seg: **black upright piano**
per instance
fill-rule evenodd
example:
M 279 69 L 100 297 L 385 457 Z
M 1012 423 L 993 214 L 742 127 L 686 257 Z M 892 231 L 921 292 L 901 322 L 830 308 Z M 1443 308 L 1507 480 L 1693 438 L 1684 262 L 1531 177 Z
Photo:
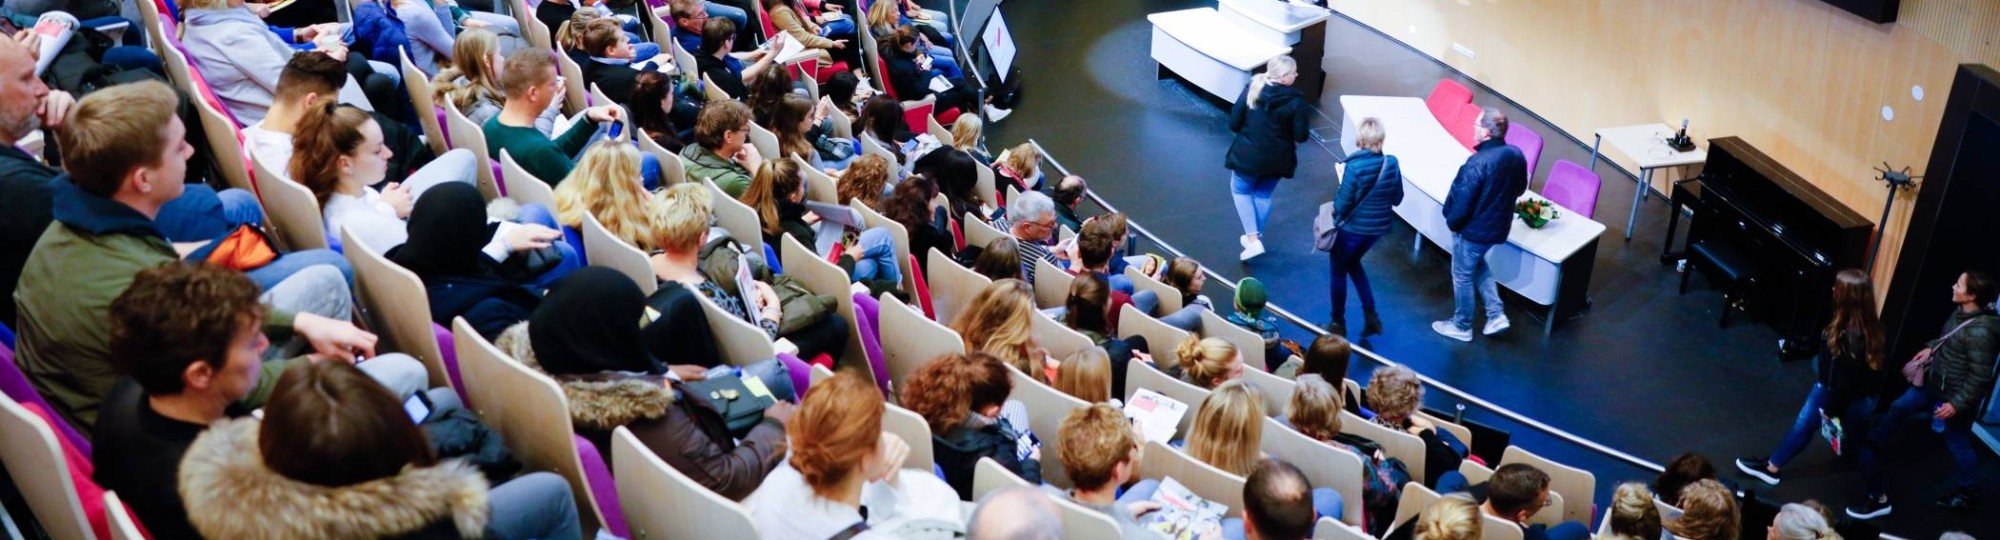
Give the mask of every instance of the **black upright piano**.
M 1774 327 L 1785 341 L 1787 353 L 1809 352 L 1817 340 L 1818 331 L 1830 317 L 1829 304 L 1834 274 L 1843 269 L 1862 267 L 1874 224 L 1736 136 L 1711 139 L 1707 162 L 1701 176 L 1674 186 L 1671 222 L 1677 223 L 1682 206 L 1694 209 L 1687 240 L 1688 246 L 1703 241 L 1724 243 L 1750 258 L 1764 275 L 1744 294 L 1753 317 Z M 1669 225 L 1666 246 L 1671 251 L 1676 227 Z M 1662 261 L 1673 261 L 1681 257 L 1668 253 Z

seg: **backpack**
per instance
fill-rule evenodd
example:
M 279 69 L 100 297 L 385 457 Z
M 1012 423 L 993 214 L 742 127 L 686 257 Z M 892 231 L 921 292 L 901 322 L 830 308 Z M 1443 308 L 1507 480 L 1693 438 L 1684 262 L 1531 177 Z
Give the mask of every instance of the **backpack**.
M 1364 462 L 1363 517 L 1363 526 L 1368 533 L 1378 538 L 1384 537 L 1396 513 L 1401 487 L 1412 480 L 1406 464 L 1397 458 L 1384 456 L 1377 460 L 1381 449 L 1380 445 L 1364 437 L 1341 432 L 1334 440 L 1352 446 L 1358 450 Z

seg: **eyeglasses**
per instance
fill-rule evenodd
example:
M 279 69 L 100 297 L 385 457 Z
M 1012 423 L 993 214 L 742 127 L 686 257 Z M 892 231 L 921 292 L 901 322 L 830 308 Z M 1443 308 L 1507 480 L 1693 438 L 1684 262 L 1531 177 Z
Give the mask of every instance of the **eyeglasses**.
M 561 87 L 565 86 L 566 82 L 566 77 L 559 75 L 554 79 L 553 86 L 556 87 Z

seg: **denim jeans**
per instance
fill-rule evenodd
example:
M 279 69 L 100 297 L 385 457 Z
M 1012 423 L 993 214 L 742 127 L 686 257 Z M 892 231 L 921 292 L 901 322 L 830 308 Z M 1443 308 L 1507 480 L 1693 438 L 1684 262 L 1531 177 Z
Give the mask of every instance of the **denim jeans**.
M 1199 304 L 1188 303 L 1176 312 L 1159 317 L 1160 322 L 1179 329 L 1190 332 L 1196 332 L 1200 329 L 1202 322 L 1201 313 L 1209 308 Z
M 429 381 L 427 369 L 422 362 L 406 354 L 398 353 L 387 353 L 356 363 L 356 367 L 384 386 L 400 401 L 420 391 L 425 391 Z
M 747 12 L 743 9 L 713 1 L 704 2 L 706 13 L 711 17 L 720 17 L 728 19 L 735 23 L 737 28 L 745 28 L 748 23 Z M 698 51 L 688 51 L 692 53 Z
M 1340 231 L 1337 235 L 1336 242 L 1329 254 L 1331 273 L 1330 295 L 1333 319 L 1337 321 L 1345 320 L 1347 293 L 1347 286 L 1350 277 L 1365 313 L 1375 313 L 1376 303 L 1368 277 L 1360 260 L 1380 237 Z
M 944 74 L 947 78 L 958 79 L 964 78 L 964 73 L 955 56 L 949 55 L 942 55 L 931 53 L 932 63 L 932 67 Z M 931 50 L 943 50 L 949 52 L 949 49 L 935 48 Z
M 826 23 L 822 25 L 820 35 L 829 39 L 839 40 L 842 39 L 853 39 L 856 35 L 856 28 L 853 19 L 849 17 Z M 855 45 L 850 42 L 850 47 Z
M 895 258 L 893 238 L 885 228 L 876 227 L 863 230 L 857 240 L 860 251 L 856 256 L 853 279 L 857 281 L 864 280 L 873 280 L 901 282 L 900 268 Z
M 1133 306 L 1141 312 L 1149 316 L 1155 316 L 1159 305 L 1158 295 L 1156 291 L 1148 290 L 1129 294 Z
M 262 267 L 244 272 L 264 290 L 269 290 L 302 270 L 313 266 L 324 265 L 333 267 L 339 271 L 347 284 L 351 287 L 353 282 L 353 271 L 347 260 L 339 253 L 329 249 L 312 249 L 282 254 L 272 262 Z
M 336 268 L 330 265 L 319 264 L 299 268 L 268 286 L 260 297 L 260 302 L 272 309 L 296 313 L 310 313 L 337 320 L 350 320 L 353 307 L 351 287 Z
M 253 193 L 239 189 L 227 189 L 219 192 L 204 184 L 187 184 L 181 196 L 163 205 L 155 217 L 154 224 L 163 236 L 174 242 L 197 242 L 217 239 L 243 224 L 261 225 L 264 220 L 263 209 Z
M 556 267 L 545 272 L 529 284 L 538 289 L 545 289 L 556 280 L 583 266 L 582 258 L 578 254 L 578 250 L 566 240 L 560 238 L 551 244 L 563 255 L 562 260 Z M 540 204 L 523 204 L 520 213 L 515 220 L 517 223 L 541 225 L 557 231 L 562 230 L 550 209 Z
M 1931 413 L 1943 400 L 1925 388 L 1918 387 L 1909 389 L 1893 401 L 1886 413 L 1878 419 L 1869 434 L 1869 444 L 1863 445 L 1860 456 L 1861 467 L 1871 496 L 1884 494 L 1879 451 L 1894 431 L 1912 416 L 1922 412 L 1927 423 L 1933 420 Z M 1971 488 L 1975 482 L 1978 457 L 1971 430 L 1976 411 L 1962 410 L 1946 421 L 1943 436 L 1947 448 L 1953 456 L 1956 467 L 1956 485 L 1961 488 Z
M 552 540 L 580 540 L 582 536 L 575 500 L 568 481 L 561 476 L 551 472 L 532 472 L 490 488 L 488 495 L 491 516 L 486 527 L 487 536 L 498 538 L 530 538 Z
M 1269 216 L 1272 196 L 1280 178 L 1276 177 L 1264 178 L 1249 177 L 1231 171 L 1231 192 L 1239 219 L 1246 234 L 1258 236 L 1264 228 Z
M 1452 322 L 1460 330 L 1471 330 L 1473 322 L 1473 313 L 1479 300 L 1474 294 L 1476 288 L 1477 294 L 1484 297 L 1486 317 L 1490 321 L 1504 316 L 1504 306 L 1497 293 L 1497 285 L 1483 256 L 1495 245 L 1472 242 L 1454 233 L 1453 255 L 1450 269 L 1454 301 L 1454 311 Z

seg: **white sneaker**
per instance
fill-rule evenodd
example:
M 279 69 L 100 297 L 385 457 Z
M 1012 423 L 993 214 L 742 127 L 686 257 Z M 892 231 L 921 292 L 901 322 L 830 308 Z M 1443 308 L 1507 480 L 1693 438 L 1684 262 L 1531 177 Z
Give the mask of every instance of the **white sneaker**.
M 1440 320 L 1433 323 L 1432 328 L 1435 332 L 1443 336 L 1463 342 L 1468 342 L 1472 341 L 1472 332 L 1468 329 L 1459 329 L 1452 321 L 1446 320 Z
M 1483 330 L 1483 335 L 1492 336 L 1504 331 L 1510 328 L 1510 320 L 1504 315 L 1497 318 L 1489 318 Z
M 1011 114 L 1011 110 L 998 108 L 990 104 L 984 104 L 983 109 L 987 122 L 999 122 Z
M 1244 246 L 1243 251 L 1239 254 L 1239 259 L 1246 262 L 1264 253 L 1265 249 L 1260 239 L 1252 237 L 1246 236 L 1241 239 Z

